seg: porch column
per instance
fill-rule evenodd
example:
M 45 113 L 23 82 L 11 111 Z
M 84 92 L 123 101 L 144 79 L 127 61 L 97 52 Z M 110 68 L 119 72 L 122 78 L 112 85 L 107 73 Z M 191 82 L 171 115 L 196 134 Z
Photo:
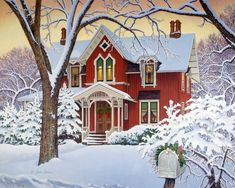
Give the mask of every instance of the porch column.
M 120 101 L 118 99 L 118 132 L 120 132 Z
M 124 120 L 124 115 L 123 117 L 124 111 L 123 113 L 124 109 L 123 105 L 122 104 L 121 111 L 121 119 L 122 117 L 121 122 L 121 130 L 123 130 Z
M 81 102 L 81 112 L 82 118 L 81 116 L 82 126 L 82 132 L 84 129 L 84 122 L 85 124 L 84 117 L 84 108 L 83 99 Z
M 111 109 L 112 107 L 111 114 L 111 126 L 113 129 L 114 125 L 114 104 L 112 99 L 111 102 Z
M 87 101 L 88 107 L 87 109 L 88 113 L 88 120 L 87 123 L 89 132 L 90 130 L 90 101 L 91 100 Z
M 88 117 L 87 119 L 88 114 L 87 111 L 88 113 L 88 108 L 87 107 L 85 108 L 84 109 L 86 113 L 86 117 L 85 115 L 86 121 L 86 125 L 85 126 L 87 130 L 88 127 L 88 122 L 87 124 L 88 121 Z

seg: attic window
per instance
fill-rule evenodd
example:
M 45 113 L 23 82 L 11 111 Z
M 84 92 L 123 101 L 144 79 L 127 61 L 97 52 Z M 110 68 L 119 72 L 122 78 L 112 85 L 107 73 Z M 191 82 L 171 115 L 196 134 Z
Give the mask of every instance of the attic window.
M 158 62 L 158 61 L 152 58 L 145 58 L 147 59 L 143 59 L 140 61 L 141 67 L 141 71 L 140 69 L 141 73 L 142 81 L 142 86 L 151 86 L 155 87 L 157 85 L 156 80 L 156 70 L 159 63 Z
M 106 51 L 110 45 L 106 40 L 102 40 L 104 41 L 100 44 L 100 47 L 104 50 L 102 51 Z

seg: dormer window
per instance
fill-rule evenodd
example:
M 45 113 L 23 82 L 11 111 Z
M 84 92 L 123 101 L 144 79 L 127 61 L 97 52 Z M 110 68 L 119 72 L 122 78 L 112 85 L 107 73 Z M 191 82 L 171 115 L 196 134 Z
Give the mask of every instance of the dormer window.
M 110 44 L 104 39 L 102 43 L 100 44 L 100 48 L 101 47 L 103 51 L 105 51 L 109 48 Z
M 151 84 L 151 86 L 154 82 L 154 64 L 146 64 L 145 67 L 145 83 L 146 85 Z
M 103 81 L 103 74 L 104 76 L 103 71 L 104 67 L 103 66 L 103 60 L 100 56 L 97 60 L 97 81 Z
M 156 67 L 158 62 L 151 58 L 152 59 L 147 58 L 149 59 L 142 59 L 140 63 L 141 65 L 141 71 L 140 69 L 141 73 L 142 81 L 142 86 L 154 86 L 155 88 L 156 84 Z

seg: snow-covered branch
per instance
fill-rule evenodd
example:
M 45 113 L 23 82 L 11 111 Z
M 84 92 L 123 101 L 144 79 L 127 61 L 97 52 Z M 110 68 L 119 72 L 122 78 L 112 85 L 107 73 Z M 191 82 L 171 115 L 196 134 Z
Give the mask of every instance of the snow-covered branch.
M 6 100 L 12 104 L 18 104 L 17 99 L 20 95 L 21 96 L 37 91 L 40 87 L 40 84 L 41 78 L 39 77 L 33 54 L 30 50 L 25 48 L 26 49 L 14 49 L 10 52 L 4 56 L 0 58 L 0 63 L 1 67 L 0 69 L 1 81 L 0 85 L 1 89 L 0 90 L 0 94 L 1 96 L 5 96 Z

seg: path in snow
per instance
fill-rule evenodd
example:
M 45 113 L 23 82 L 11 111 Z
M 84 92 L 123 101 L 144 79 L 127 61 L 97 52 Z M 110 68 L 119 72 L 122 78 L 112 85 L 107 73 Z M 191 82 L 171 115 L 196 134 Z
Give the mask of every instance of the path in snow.
M 24 187 L 25 188 L 66 188 L 81 188 L 85 187 L 90 188 L 122 188 L 126 187 L 133 188 L 159 188 L 163 187 L 164 179 L 159 178 L 153 171 L 146 160 L 141 158 L 141 154 L 137 150 L 137 146 L 114 146 L 110 145 L 98 146 L 84 146 L 69 142 L 69 143 L 60 147 L 60 159 L 54 159 L 47 163 L 38 167 L 37 164 L 39 147 L 31 146 L 22 146 L 0 145 L 0 187 L 3 188 L 7 187 L 12 188 Z M 189 181 L 186 186 L 177 181 L 178 186 L 175 188 L 184 186 L 184 188 L 194 187 L 194 181 Z

